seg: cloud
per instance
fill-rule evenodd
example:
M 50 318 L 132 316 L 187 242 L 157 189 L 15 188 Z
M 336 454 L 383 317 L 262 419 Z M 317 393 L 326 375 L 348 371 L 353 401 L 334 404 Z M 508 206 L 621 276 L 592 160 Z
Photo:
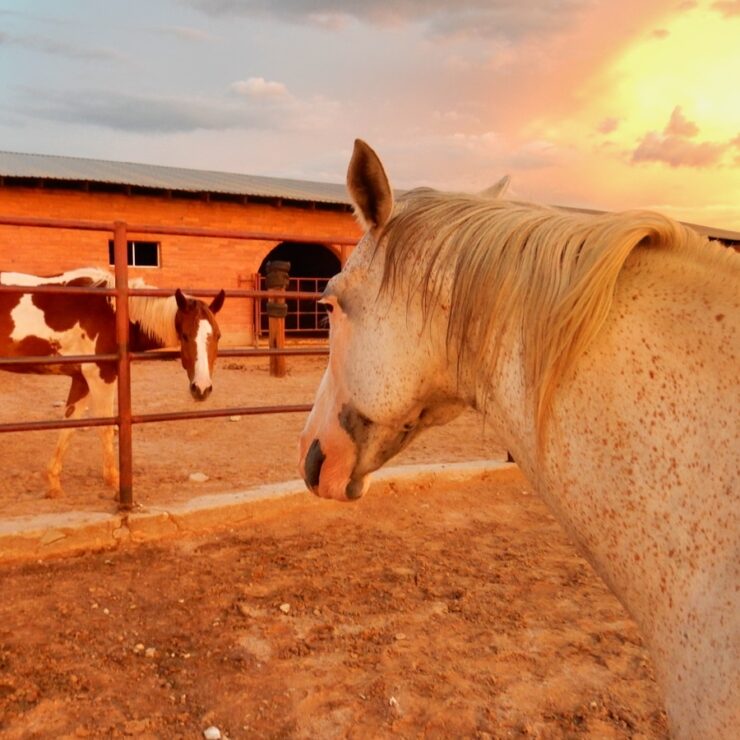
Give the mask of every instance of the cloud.
M 699 130 L 696 124 L 686 119 L 683 114 L 681 106 L 676 106 L 673 111 L 664 132 L 665 136 L 676 136 L 693 137 L 697 135 Z
M 703 142 L 693 141 L 699 132 L 698 126 L 684 116 L 681 106 L 675 106 L 667 124 L 662 133 L 652 131 L 645 134 L 632 154 L 631 162 L 662 162 L 674 168 L 682 166 L 700 168 L 719 164 L 723 156 L 733 145 L 733 141 L 723 142 Z
M 720 12 L 723 16 L 727 18 L 736 16 L 740 16 L 740 0 L 719 0 L 712 4 L 711 8 Z
M 464 3 L 454 0 L 367 0 L 349 3 L 342 0 L 279 0 L 180 0 L 180 2 L 213 16 L 234 15 L 263 16 L 297 24 L 309 23 L 331 30 L 342 28 L 351 21 L 389 28 L 413 24 L 422 26 L 429 35 L 436 37 L 502 37 L 518 39 L 526 35 L 548 33 L 568 27 L 574 16 L 590 5 L 589 0 L 541 0 L 537 3 L 522 3 L 518 0 L 468 0 Z
M 632 155 L 632 162 L 645 162 L 652 161 L 665 163 L 675 168 L 682 166 L 698 168 L 711 166 L 718 164 L 727 148 L 726 144 L 707 142 L 696 143 L 678 136 L 667 136 L 649 132 L 642 139 Z
M 456 133 L 449 135 L 420 136 L 414 141 L 408 140 L 395 146 L 397 154 L 402 150 L 411 154 L 417 168 L 419 164 L 418 157 L 422 155 L 428 167 L 437 167 L 438 171 L 436 175 L 438 183 L 449 177 L 452 171 L 470 173 L 485 170 L 491 173 L 519 172 L 549 169 L 558 165 L 561 153 L 552 142 L 542 139 L 533 139 L 517 142 L 511 140 L 492 130 L 476 134 Z M 485 187 L 486 182 L 480 184 Z
M 237 81 L 231 84 L 231 89 L 238 94 L 255 99 L 267 99 L 286 98 L 290 97 L 286 86 L 281 82 L 268 81 L 261 77 L 251 77 L 246 80 Z
M 619 126 L 621 119 L 614 117 L 607 117 L 600 122 L 597 128 L 598 132 L 606 135 L 615 131 Z
M 177 38 L 184 41 L 200 43 L 205 42 L 212 42 L 217 40 L 217 37 L 201 29 L 183 26 L 164 26 L 157 29 L 159 33 Z
M 27 89 L 23 91 L 23 101 L 14 107 L 28 117 L 60 122 L 94 126 L 132 133 L 168 134 L 207 130 L 214 131 L 232 129 L 281 131 L 308 131 L 324 127 L 341 112 L 339 104 L 320 97 L 304 100 L 291 97 L 279 98 L 242 97 L 236 98 L 208 98 L 152 96 L 99 90 L 57 91 Z
M 651 33 L 651 37 L 658 39 L 664 39 L 668 37 L 671 33 L 666 29 L 660 28 L 658 29 L 654 29 Z
M 125 58 L 118 51 L 103 48 L 83 47 L 42 36 L 34 35 L 20 35 L 10 34 L 0 31 L 0 46 L 15 46 L 71 59 L 100 61 L 119 60 Z
M 39 92 L 28 94 L 29 101 L 20 108 L 29 115 L 47 120 L 92 125 L 126 132 L 169 134 L 203 129 L 212 130 L 229 128 L 239 125 L 250 125 L 249 117 L 235 106 L 214 105 L 211 101 L 138 95 L 98 90 L 59 93 Z M 253 122 L 259 126 L 259 119 Z

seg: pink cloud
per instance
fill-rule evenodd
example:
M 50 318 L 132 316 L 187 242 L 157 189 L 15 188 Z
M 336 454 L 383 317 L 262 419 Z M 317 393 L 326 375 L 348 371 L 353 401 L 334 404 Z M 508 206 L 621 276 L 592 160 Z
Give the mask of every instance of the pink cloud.
M 642 139 L 632 155 L 632 162 L 645 162 L 650 161 L 663 162 L 673 167 L 683 166 L 700 168 L 717 164 L 728 147 L 724 144 L 708 142 L 694 142 L 680 136 L 672 135 L 662 135 L 655 132 L 649 132 Z
M 611 133 L 617 129 L 620 123 L 620 119 L 615 117 L 607 117 L 601 121 L 597 127 L 597 131 L 603 134 L 607 134 Z
M 740 15 L 740 0 L 719 0 L 713 3 L 711 7 L 721 13 L 725 17 L 731 17 Z
M 698 134 L 699 129 L 695 123 L 688 120 L 683 114 L 681 106 L 676 106 L 672 112 L 670 119 L 664 131 L 665 136 L 675 136 L 692 137 Z
M 676 106 L 672 111 L 669 121 L 662 134 L 653 131 L 645 134 L 632 154 L 632 162 L 641 162 L 652 161 L 665 163 L 672 167 L 682 166 L 699 168 L 717 164 L 728 149 L 735 145 L 740 138 L 723 143 L 711 142 L 699 142 L 691 140 L 700 132 L 698 126 L 684 116 L 681 106 Z

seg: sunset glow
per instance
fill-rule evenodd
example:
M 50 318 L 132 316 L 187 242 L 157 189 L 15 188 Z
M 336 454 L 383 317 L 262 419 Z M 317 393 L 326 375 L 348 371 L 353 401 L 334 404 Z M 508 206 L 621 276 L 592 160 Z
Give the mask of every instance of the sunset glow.
M 736 0 L 626 0 L 616 3 L 492 0 L 395 3 L 387 0 L 266 3 L 262 0 L 180 0 L 176 3 L 156 0 L 134 19 L 120 8 L 76 0 L 61 5 L 42 0 L 0 0 L 0 52 L 6 56 L 0 81 L 0 133 L 4 149 L 139 162 L 342 183 L 353 139 L 362 136 L 379 151 L 397 188 L 425 185 L 446 189 L 477 190 L 510 173 L 514 196 L 543 202 L 609 210 L 651 207 L 683 220 L 740 230 L 740 96 L 736 91 L 740 62 L 740 2 Z

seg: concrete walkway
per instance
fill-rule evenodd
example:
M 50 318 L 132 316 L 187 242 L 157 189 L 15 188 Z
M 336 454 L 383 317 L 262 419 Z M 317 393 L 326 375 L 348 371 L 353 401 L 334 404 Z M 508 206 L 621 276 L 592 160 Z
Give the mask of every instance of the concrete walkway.
M 305 505 L 309 497 L 302 480 L 290 481 L 257 487 L 241 492 L 202 496 L 187 501 L 125 513 L 70 512 L 58 514 L 18 517 L 0 520 L 0 563 L 16 562 L 71 555 L 86 552 L 116 549 L 130 543 L 140 543 L 234 528 L 273 514 L 275 510 L 288 511 Z M 496 471 L 511 468 L 514 464 L 498 461 L 475 461 L 471 462 L 402 466 L 383 469 L 374 474 L 372 488 L 390 487 L 410 481 L 417 485 L 430 485 L 442 479 L 445 483 L 466 482 L 481 479 Z

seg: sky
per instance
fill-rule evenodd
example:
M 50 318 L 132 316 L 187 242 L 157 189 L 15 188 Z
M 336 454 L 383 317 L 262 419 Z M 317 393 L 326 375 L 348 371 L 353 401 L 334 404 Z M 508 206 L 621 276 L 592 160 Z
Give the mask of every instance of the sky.
M 380 154 L 394 188 L 429 186 L 447 190 L 479 191 L 509 173 L 512 198 L 602 210 L 655 209 L 681 220 L 740 231 L 740 0 L 130 0 L 0 0 L 0 150 L 83 157 L 343 183 L 354 139 L 363 138 Z

